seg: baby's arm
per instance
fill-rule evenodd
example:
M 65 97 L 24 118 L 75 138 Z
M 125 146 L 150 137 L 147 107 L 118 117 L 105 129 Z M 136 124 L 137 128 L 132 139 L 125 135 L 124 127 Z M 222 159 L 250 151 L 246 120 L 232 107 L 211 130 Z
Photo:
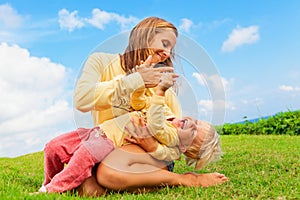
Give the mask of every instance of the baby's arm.
M 169 122 L 166 119 L 164 107 L 165 99 L 163 96 L 153 95 L 151 102 L 150 107 L 147 113 L 147 124 L 150 131 L 151 135 L 161 143 L 170 147 L 173 147 L 178 145 L 179 141 L 176 128 Z
M 165 113 L 164 110 L 166 105 L 165 104 L 165 93 L 167 89 L 171 87 L 174 84 L 175 78 L 179 77 L 175 74 L 171 73 L 166 73 L 162 75 L 161 81 L 156 90 L 156 94 L 152 96 L 150 107 L 147 113 L 147 122 L 150 132 L 160 143 L 168 146 L 171 147 L 178 145 L 179 141 L 176 128 L 169 122 L 166 119 Z
M 130 142 L 138 145 L 155 158 L 159 160 L 170 161 L 180 158 L 181 153 L 178 147 L 178 146 L 173 147 L 169 147 L 165 145 L 161 144 L 151 135 L 149 130 L 147 126 L 146 127 L 142 119 L 140 119 L 140 124 L 142 125 L 138 126 L 132 119 L 132 123 L 134 127 L 134 130 L 130 129 L 127 126 L 126 129 L 131 136 L 130 138 L 126 138 L 126 140 Z

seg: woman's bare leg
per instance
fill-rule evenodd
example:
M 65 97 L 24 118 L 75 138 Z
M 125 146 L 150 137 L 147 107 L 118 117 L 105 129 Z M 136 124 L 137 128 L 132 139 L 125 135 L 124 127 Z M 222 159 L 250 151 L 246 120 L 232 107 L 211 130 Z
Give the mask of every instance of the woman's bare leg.
M 141 148 L 136 145 L 127 145 L 110 153 L 106 158 L 99 166 L 96 173 L 97 181 L 100 185 L 113 190 L 120 191 L 124 190 L 129 191 L 135 191 L 140 188 L 163 186 L 197 186 L 206 187 L 220 184 L 228 180 L 224 175 L 218 173 L 202 174 L 189 173 L 183 174 L 177 174 L 161 168 L 165 167 L 162 163 L 155 160 L 148 154 L 144 152 Z
M 148 165 L 144 165 L 151 171 L 158 168 L 153 168 L 152 164 L 153 165 L 162 168 L 166 168 L 166 163 L 155 160 L 139 147 L 135 145 L 127 145 L 129 146 L 122 147 L 122 151 L 116 150 L 109 154 L 104 162 L 109 165 L 109 162 L 111 162 L 120 156 L 123 159 L 118 160 L 118 165 L 122 170 L 121 174 L 115 173 L 122 176 L 124 171 L 130 171 L 133 173 L 142 169 L 136 168 L 134 164 L 138 163 L 142 164 L 143 163 L 148 163 Z M 94 197 L 106 195 L 108 190 L 102 186 L 97 182 L 95 173 L 93 173 L 92 176 L 85 180 L 76 190 L 79 196 L 90 196 Z M 137 189 L 127 190 L 135 193 L 144 193 L 157 190 L 158 189 L 154 187 L 148 188 L 142 186 Z M 110 168 L 104 168 L 111 174 Z M 123 151 L 135 152 L 130 154 Z M 109 177 L 108 174 L 104 177 Z M 107 179 L 112 181 L 111 178 Z M 116 169 L 115 172 L 119 172 Z M 106 171 L 103 172 L 106 173 Z

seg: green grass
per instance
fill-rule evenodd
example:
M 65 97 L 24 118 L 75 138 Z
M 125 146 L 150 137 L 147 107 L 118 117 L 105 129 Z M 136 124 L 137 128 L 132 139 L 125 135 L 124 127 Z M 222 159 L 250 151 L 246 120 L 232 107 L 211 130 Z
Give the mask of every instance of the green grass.
M 227 175 L 231 181 L 220 186 L 208 188 L 187 188 L 183 187 L 171 188 L 165 188 L 155 192 L 136 195 L 127 193 L 123 194 L 113 193 L 106 197 L 101 199 L 300 199 L 300 136 L 272 135 L 222 135 L 221 137 L 223 150 L 225 153 L 222 160 L 216 163 L 212 164 L 197 172 L 202 173 L 218 171 Z M 41 184 L 43 179 L 43 153 L 39 152 L 15 158 L 0 158 L 0 199 L 94 199 L 92 198 L 84 198 L 69 194 L 46 194 L 31 196 L 28 193 L 37 191 Z M 186 167 L 183 161 L 177 161 L 175 167 L 175 172 L 180 173 L 188 171 L 192 171 L 192 168 Z

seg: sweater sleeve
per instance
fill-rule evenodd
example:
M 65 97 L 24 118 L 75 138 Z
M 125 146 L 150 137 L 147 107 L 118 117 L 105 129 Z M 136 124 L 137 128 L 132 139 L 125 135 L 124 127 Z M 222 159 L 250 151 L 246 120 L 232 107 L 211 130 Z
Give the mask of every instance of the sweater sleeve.
M 179 141 L 176 128 L 169 122 L 166 120 L 165 113 L 164 105 L 165 101 L 165 97 L 163 96 L 159 96 L 154 94 L 151 100 L 151 102 L 149 110 L 147 113 L 147 122 L 150 132 L 160 143 L 165 145 L 169 147 L 173 147 L 178 145 Z
M 76 86 L 74 94 L 74 104 L 77 109 L 83 112 L 88 112 L 92 110 L 99 110 L 106 109 L 110 107 L 128 107 L 131 96 L 134 91 L 144 89 L 144 84 L 143 79 L 139 73 L 134 73 L 127 76 L 120 73 L 108 81 L 101 81 L 103 74 L 107 67 L 113 60 L 112 55 L 110 58 L 107 54 L 97 53 L 92 53 L 88 58 L 85 63 L 81 76 L 78 80 Z
M 176 94 L 172 88 L 171 88 L 166 91 L 165 98 L 166 106 L 170 108 L 171 112 L 177 117 L 175 118 L 182 118 L 182 112 L 181 107 Z
M 145 108 L 147 99 L 145 93 L 145 89 L 143 88 L 141 89 L 139 89 L 135 91 L 132 95 L 131 100 L 130 98 L 130 103 L 133 109 L 137 111 L 142 109 Z

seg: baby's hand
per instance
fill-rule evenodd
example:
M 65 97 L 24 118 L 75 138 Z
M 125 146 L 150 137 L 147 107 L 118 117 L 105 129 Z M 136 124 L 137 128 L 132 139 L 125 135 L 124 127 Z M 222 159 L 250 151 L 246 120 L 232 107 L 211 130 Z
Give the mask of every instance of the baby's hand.
M 158 85 L 158 89 L 163 90 L 161 91 L 166 91 L 168 89 L 173 86 L 176 80 L 176 78 L 180 77 L 177 75 L 179 74 L 171 73 L 163 73 L 161 77 L 160 82 Z

